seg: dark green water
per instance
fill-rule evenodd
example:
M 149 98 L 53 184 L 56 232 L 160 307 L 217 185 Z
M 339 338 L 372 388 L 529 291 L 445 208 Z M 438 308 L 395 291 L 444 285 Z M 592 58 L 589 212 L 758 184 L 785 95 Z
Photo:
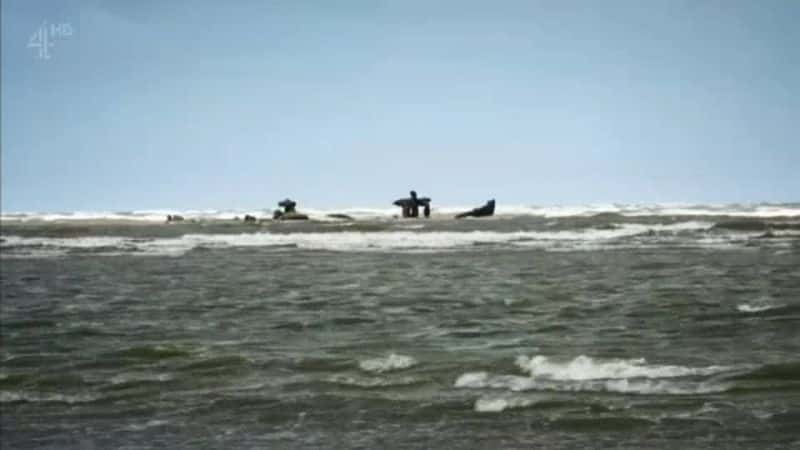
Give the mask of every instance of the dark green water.
M 254 230 L 232 227 L 90 226 L 70 231 L 68 226 L 4 226 L 2 269 L 2 374 L 0 380 L 3 448 L 618 448 L 787 448 L 800 446 L 800 243 L 796 233 L 762 239 L 764 226 L 691 224 L 694 219 L 638 218 L 620 227 L 616 218 L 431 222 L 419 227 L 385 222 L 355 226 L 303 225 L 296 229 L 267 227 Z

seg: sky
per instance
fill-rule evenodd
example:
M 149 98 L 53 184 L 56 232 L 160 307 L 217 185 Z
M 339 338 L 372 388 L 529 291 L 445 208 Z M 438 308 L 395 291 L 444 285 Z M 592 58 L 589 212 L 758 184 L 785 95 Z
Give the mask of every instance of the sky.
M 566 204 L 686 202 L 691 203 L 800 202 L 800 2 L 791 0 L 505 1 L 360 1 L 48 0 L 2 0 L 2 185 L 0 207 L 4 212 L 270 208 L 287 195 L 308 207 L 387 206 L 413 189 L 441 205 L 479 205 L 493 197 L 501 204 L 551 205 Z M 52 44 L 42 57 L 42 28 Z

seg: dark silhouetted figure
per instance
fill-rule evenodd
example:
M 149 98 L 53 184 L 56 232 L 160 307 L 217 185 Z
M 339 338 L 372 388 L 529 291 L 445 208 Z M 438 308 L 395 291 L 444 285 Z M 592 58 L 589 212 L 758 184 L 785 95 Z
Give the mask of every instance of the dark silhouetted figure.
M 167 215 L 167 222 L 172 222 L 183 221 L 184 219 L 185 218 L 179 215 Z
M 257 220 L 258 219 L 254 216 L 250 215 L 245 215 L 244 218 L 244 222 L 247 223 L 255 223 Z
M 485 205 L 479 208 L 476 208 L 470 211 L 458 214 L 454 217 L 457 219 L 468 217 L 486 217 L 494 215 L 495 204 L 495 200 L 493 199 L 488 201 Z
M 284 208 L 284 213 L 291 213 L 296 212 L 295 209 L 297 203 L 288 198 L 278 203 L 278 206 Z
M 297 213 L 295 209 L 297 204 L 296 202 L 288 199 L 278 202 L 278 206 L 284 208 L 284 211 L 276 210 L 273 214 L 273 220 L 308 220 L 308 216 L 304 214 Z
M 393 204 L 402 208 L 402 217 L 407 218 L 415 218 L 419 216 L 419 206 L 423 206 L 423 213 L 426 218 L 430 216 L 430 205 L 431 199 L 427 197 L 417 197 L 416 192 L 412 190 L 410 193 L 410 198 L 407 198 L 396 200 Z
M 410 197 L 411 201 L 408 213 L 408 217 L 413 217 L 415 218 L 419 216 L 419 200 L 415 191 L 413 189 L 410 193 Z

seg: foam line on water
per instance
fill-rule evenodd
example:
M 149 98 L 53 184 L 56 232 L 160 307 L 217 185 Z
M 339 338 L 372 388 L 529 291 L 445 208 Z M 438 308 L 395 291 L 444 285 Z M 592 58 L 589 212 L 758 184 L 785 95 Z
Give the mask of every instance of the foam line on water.
M 708 375 L 726 370 L 726 367 L 714 366 L 697 368 L 672 365 L 647 365 L 645 359 L 625 359 L 599 360 L 583 355 L 577 357 L 569 361 L 557 362 L 545 356 L 537 355 L 532 357 L 519 356 L 516 361 L 517 366 L 535 378 L 541 378 L 557 380 L 584 380 L 607 379 L 650 378 L 667 378 L 700 375 Z
M 555 361 L 545 356 L 539 355 L 533 357 L 519 356 L 516 360 L 516 364 L 525 375 L 498 375 L 483 371 L 462 373 L 454 382 L 454 387 L 468 389 L 500 389 L 515 392 L 527 391 L 600 392 L 610 392 L 640 394 L 659 394 L 678 395 L 721 392 L 731 388 L 728 384 L 696 379 L 731 370 L 731 368 L 722 366 L 690 367 L 675 365 L 648 365 L 644 359 L 621 359 L 599 360 L 583 355 L 563 362 Z M 490 402 L 481 406 L 486 410 L 508 407 L 500 402 Z
M 359 368 L 367 372 L 376 373 L 381 373 L 409 368 L 417 364 L 417 361 L 412 357 L 393 353 L 384 358 L 377 358 L 365 360 L 359 363 Z
M 631 217 L 648 216 L 723 216 L 748 218 L 800 217 L 800 204 L 731 204 L 711 205 L 680 203 L 648 204 L 601 204 L 541 206 L 518 204 L 506 204 L 500 201 L 494 213 L 499 216 L 531 216 L 551 218 L 576 217 L 584 217 L 605 213 Z M 48 212 L 6 212 L 0 215 L 0 221 L 30 221 L 125 220 L 153 222 L 163 222 L 168 214 L 178 214 L 187 219 L 204 220 L 231 220 L 237 216 L 242 217 L 247 214 L 262 218 L 271 218 L 274 208 L 241 208 L 224 210 L 210 209 L 201 210 L 191 209 L 156 209 L 118 212 L 100 211 Z M 367 220 L 380 220 L 391 219 L 399 214 L 399 208 L 388 206 L 368 207 L 351 206 L 339 208 L 326 208 L 304 207 L 298 209 L 317 220 L 329 220 L 328 215 L 333 213 L 346 214 L 356 219 Z M 450 216 L 479 207 L 483 202 L 478 202 L 468 205 L 444 205 L 434 204 L 433 215 Z
M 580 244 L 590 242 L 607 242 L 616 239 L 641 234 L 651 230 L 678 232 L 683 230 L 706 229 L 708 224 L 703 222 L 686 222 L 669 225 L 648 226 L 635 224 L 628 224 L 612 229 L 588 229 L 573 231 L 529 231 L 507 232 L 490 231 L 450 232 L 429 232 L 406 230 L 371 232 L 344 232 L 209 234 L 189 234 L 175 238 L 140 239 L 116 236 L 97 236 L 73 238 L 56 238 L 7 236 L 0 246 L 6 250 L 29 250 L 35 253 L 45 253 L 50 250 L 56 256 L 75 249 L 83 250 L 100 249 L 102 254 L 180 255 L 196 247 L 252 247 L 295 246 L 302 249 L 344 251 L 431 250 L 466 248 L 479 244 L 501 244 L 526 247 L 546 247 L 551 244 Z
M 730 383 L 716 383 L 709 381 L 677 380 L 667 379 L 607 379 L 577 380 L 556 380 L 538 379 L 526 376 L 510 375 L 495 375 L 485 372 L 468 372 L 458 376 L 453 387 L 465 389 L 496 389 L 514 392 L 537 391 L 578 392 L 610 392 L 630 394 L 675 395 L 686 395 L 723 392 L 731 388 Z
M 47 393 L 20 391 L 4 391 L 0 393 L 0 403 L 13 403 L 17 402 L 38 403 L 63 403 L 72 404 L 93 402 L 100 397 L 94 394 L 77 394 Z
M 737 311 L 744 313 L 756 313 L 770 310 L 780 308 L 782 307 L 782 305 L 766 304 L 741 304 L 737 306 Z
M 532 405 L 536 402 L 532 399 L 511 397 L 482 397 L 477 399 L 474 406 L 475 412 L 500 412 L 507 409 L 520 408 L 524 408 Z

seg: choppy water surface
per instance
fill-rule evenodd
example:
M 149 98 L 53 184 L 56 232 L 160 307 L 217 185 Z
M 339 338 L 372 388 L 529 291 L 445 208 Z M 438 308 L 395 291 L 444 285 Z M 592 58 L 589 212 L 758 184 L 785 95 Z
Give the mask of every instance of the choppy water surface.
M 0 376 L 3 444 L 9 448 L 85 447 L 238 448 L 481 448 L 662 447 L 784 448 L 800 445 L 800 228 L 796 217 L 602 215 L 501 217 L 488 220 L 372 221 L 251 226 L 221 222 L 147 225 L 36 223 L 4 223 L 2 249 L 2 365 Z

